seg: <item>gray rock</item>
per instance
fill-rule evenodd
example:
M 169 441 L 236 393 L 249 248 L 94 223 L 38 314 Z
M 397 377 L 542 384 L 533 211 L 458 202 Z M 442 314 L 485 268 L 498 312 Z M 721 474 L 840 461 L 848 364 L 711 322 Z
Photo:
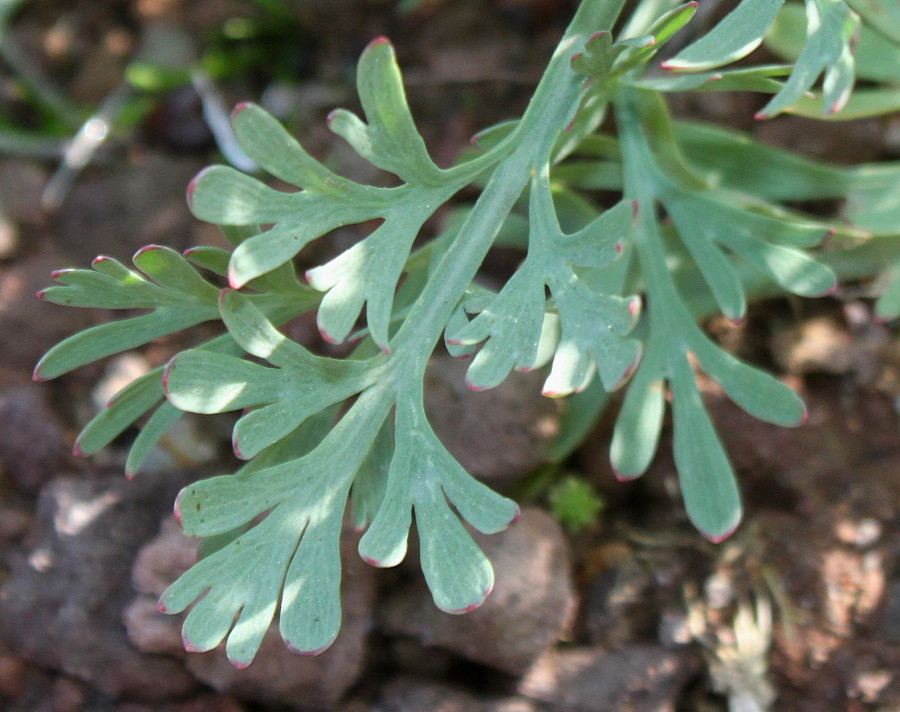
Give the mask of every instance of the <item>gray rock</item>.
M 53 475 L 66 450 L 62 428 L 47 402 L 43 390 L 31 383 L 0 388 L 0 467 L 16 484 L 20 489 L 29 492 L 35 491 Z
M 207 653 L 186 655 L 187 667 L 198 678 L 216 690 L 245 700 L 306 710 L 333 708 L 351 685 L 357 680 L 363 669 L 366 639 L 370 629 L 375 595 L 376 571 L 360 560 L 356 550 L 356 535 L 347 530 L 342 543 L 344 567 L 342 591 L 343 619 L 341 631 L 335 643 L 318 657 L 298 656 L 286 647 L 274 626 L 268 632 L 254 661 L 247 669 L 237 670 L 227 660 L 221 648 Z M 139 649 L 158 652 L 181 652 L 181 616 L 167 616 L 156 611 L 156 600 L 166 587 L 197 560 L 197 543 L 183 534 L 174 522 L 164 522 L 158 536 L 141 550 L 136 559 L 132 575 L 136 589 L 142 593 L 124 612 L 130 639 Z
M 490 698 L 482 696 L 477 696 L 446 684 L 412 678 L 400 678 L 388 684 L 384 690 L 380 701 L 375 708 L 375 712 L 534 712 L 538 707 L 533 701 L 519 697 Z
M 577 648 L 551 651 L 537 661 L 519 682 L 518 692 L 526 697 L 548 703 L 555 712 L 594 712 L 601 710 L 620 712 L 674 712 L 679 693 L 695 669 L 695 659 L 686 651 L 673 652 L 657 646 L 632 646 L 612 653 L 598 648 Z
M 544 376 L 539 373 L 512 373 L 501 385 L 486 392 L 473 392 L 465 386 L 465 374 L 470 361 L 442 357 L 431 360 L 425 378 L 425 407 L 429 420 L 440 439 L 451 453 L 470 474 L 495 486 L 510 485 L 544 461 L 542 451 L 559 430 L 559 403 L 540 395 Z
M 87 265 L 97 254 L 105 254 L 127 262 L 137 250 L 148 244 L 159 243 L 181 250 L 189 246 L 195 222 L 190 214 L 185 197 L 185 190 L 189 182 L 202 166 L 196 161 L 149 152 L 138 157 L 129 165 L 109 166 L 103 173 L 87 171 L 80 175 L 57 214 L 56 228 L 63 248 L 77 259 L 79 265 Z
M 557 521 L 539 509 L 525 509 L 518 523 L 498 535 L 476 537 L 495 568 L 495 589 L 480 608 L 463 616 L 445 614 L 436 609 L 424 582 L 420 581 L 400 590 L 388 599 L 383 609 L 383 626 L 387 632 L 412 636 L 425 645 L 446 648 L 467 658 L 512 674 L 521 674 L 552 644 L 566 634 L 576 605 L 571 578 L 568 544 Z
M 178 660 L 165 656 L 140 653 L 129 642 L 121 621 L 123 608 L 134 594 L 129 575 L 134 557 L 140 545 L 156 533 L 162 512 L 169 509 L 179 483 L 161 479 L 140 479 L 130 482 L 115 476 L 91 481 L 63 478 L 56 479 L 41 489 L 31 552 L 27 558 L 15 565 L 0 594 L 0 637 L 14 652 L 42 666 L 60 671 L 85 681 L 113 698 L 162 699 L 181 696 L 196 688 L 197 683 Z

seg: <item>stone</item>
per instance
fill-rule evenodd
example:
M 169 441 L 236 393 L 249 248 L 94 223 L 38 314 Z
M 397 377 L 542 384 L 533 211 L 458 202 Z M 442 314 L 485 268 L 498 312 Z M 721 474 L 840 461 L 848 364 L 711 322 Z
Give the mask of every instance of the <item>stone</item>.
M 568 543 L 558 523 L 541 509 L 525 509 L 518 522 L 500 534 L 475 537 L 495 568 L 495 589 L 480 608 L 463 616 L 445 614 L 435 608 L 430 593 L 421 579 L 390 596 L 383 606 L 382 625 L 388 633 L 412 636 L 424 645 L 445 648 L 473 661 L 485 664 L 510 674 L 521 674 L 551 645 L 565 635 L 570 626 L 575 608 Z
M 189 182 L 202 166 L 199 162 L 186 158 L 174 158 L 161 153 L 148 152 L 134 158 L 132 164 L 110 166 L 101 172 L 86 171 L 79 176 L 56 215 L 56 227 L 62 247 L 76 259 L 79 266 L 87 266 L 96 255 L 104 254 L 128 263 L 137 250 L 148 244 L 164 244 L 179 251 L 189 247 L 194 223 L 185 199 L 185 191 Z
M 385 688 L 377 708 L 381 712 L 534 712 L 539 708 L 533 701 L 519 697 L 498 697 L 477 696 L 469 692 L 443 683 L 413 678 L 402 677 L 390 682 Z
M 130 644 L 121 621 L 123 608 L 135 596 L 129 576 L 134 558 L 140 546 L 157 532 L 162 512 L 169 509 L 179 483 L 171 479 L 140 478 L 129 483 L 118 477 L 98 477 L 92 480 L 59 477 L 40 490 L 31 552 L 14 566 L 0 593 L 0 639 L 13 651 L 28 660 L 86 682 L 112 698 L 161 699 L 180 697 L 196 689 L 196 680 L 186 672 L 181 661 L 168 656 L 141 653 Z
M 614 710 L 618 712 L 675 712 L 679 692 L 696 669 L 695 658 L 687 651 L 671 651 L 655 645 L 636 645 L 613 651 L 592 647 L 552 650 L 538 660 L 519 682 L 517 690 L 520 695 L 549 704 L 555 712 L 593 712 L 597 710 Z
M 544 376 L 540 372 L 524 373 L 513 372 L 503 383 L 487 392 L 473 392 L 465 386 L 465 372 L 470 362 L 446 357 L 432 359 L 425 375 L 425 408 L 430 422 L 441 441 L 468 473 L 494 486 L 507 486 L 514 483 L 531 470 L 544 462 L 543 450 L 559 430 L 559 403 L 540 395 Z
M 217 691 L 247 701 L 305 709 L 333 708 L 362 673 L 376 592 L 375 586 L 376 572 L 362 561 L 356 552 L 356 535 L 347 529 L 342 540 L 342 555 L 344 566 L 342 590 L 343 620 L 341 630 L 334 644 L 319 656 L 300 656 L 290 651 L 281 639 L 276 626 L 270 628 L 253 663 L 245 670 L 238 670 L 228 662 L 221 647 L 207 653 L 186 655 L 187 666 L 193 675 Z M 142 548 L 136 559 L 132 574 L 135 587 L 142 594 L 126 608 L 125 617 L 129 638 L 140 650 L 183 654 L 181 639 L 182 616 L 163 615 L 156 610 L 156 601 L 165 588 L 197 560 L 197 541 L 185 536 L 170 517 L 163 524 L 157 537 Z
M 0 387 L 0 468 L 10 477 L 22 491 L 34 492 L 52 476 L 66 453 L 66 447 L 63 430 L 55 414 L 51 409 L 45 396 L 45 391 L 31 383 Z

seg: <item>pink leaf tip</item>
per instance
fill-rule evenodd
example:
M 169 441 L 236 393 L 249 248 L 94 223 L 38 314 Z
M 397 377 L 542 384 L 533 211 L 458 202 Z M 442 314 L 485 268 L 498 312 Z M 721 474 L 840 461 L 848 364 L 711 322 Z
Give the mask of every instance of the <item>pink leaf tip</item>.
M 483 391 L 488 390 L 488 387 L 475 384 L 470 381 L 466 378 L 465 383 L 467 389 L 473 392 L 479 392 Z
M 156 607 L 158 612 L 165 614 L 169 612 L 162 599 L 161 597 L 158 602 Z
M 588 42 L 592 41 L 600 37 L 611 34 L 609 30 L 602 30 L 594 33 L 588 38 Z
M 32 381 L 36 383 L 45 382 L 51 379 L 41 375 L 40 371 L 42 364 L 38 363 L 33 371 L 32 376 Z
M 328 333 L 326 329 L 321 324 L 317 324 L 318 331 L 322 339 L 327 343 L 334 345 L 338 345 L 342 343 L 341 340 Z
M 231 117 L 232 121 L 236 119 L 239 114 L 252 106 L 252 102 L 243 101 L 236 104 L 231 113 Z
M 771 116 L 768 113 L 761 111 L 754 113 L 754 120 L 759 121 L 767 120 Z
M 86 455 L 82 449 L 81 444 L 79 439 L 76 439 L 75 443 L 73 444 L 72 451 L 73 456 L 78 457 L 85 457 Z
M 186 188 L 186 200 L 189 207 L 192 207 L 193 203 L 194 193 L 200 178 L 200 173 L 189 182 Z
M 831 104 L 827 111 L 827 115 L 832 115 L 838 113 L 843 107 L 844 99 L 845 98 L 841 97 Z
M 168 394 L 168 384 L 170 376 L 171 371 L 174 365 L 176 359 L 174 356 L 166 365 L 161 376 L 161 385 L 164 393 Z
M 44 297 L 46 293 L 46 289 L 41 289 L 35 293 L 35 297 L 41 301 Z
M 108 257 L 103 255 L 98 255 L 93 259 L 91 263 L 92 267 L 97 265 L 99 263 L 106 261 L 110 261 L 111 258 Z
M 59 269 L 51 271 L 50 275 L 51 279 L 55 280 L 64 275 L 74 270 L 71 268 L 62 268 L 64 269 Z
M 371 40 L 366 49 L 368 49 L 380 45 L 391 45 L 390 40 L 386 36 L 382 35 Z
M 733 526 L 723 533 L 718 535 L 708 535 L 705 533 L 703 533 L 706 538 L 713 544 L 720 544 L 732 535 L 739 524 L 738 520 Z
M 380 562 L 375 559 L 371 557 L 365 556 L 361 556 L 362 560 L 366 563 L 374 567 L 381 568 L 382 566 L 381 562 Z

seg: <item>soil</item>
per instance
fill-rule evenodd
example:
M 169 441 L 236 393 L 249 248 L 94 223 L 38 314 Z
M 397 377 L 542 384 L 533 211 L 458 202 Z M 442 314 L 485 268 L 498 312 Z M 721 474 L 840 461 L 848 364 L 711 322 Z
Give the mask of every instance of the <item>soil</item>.
M 716 547 L 691 529 L 678 498 L 668 430 L 650 473 L 630 485 L 615 482 L 607 457 L 614 406 L 564 467 L 591 481 L 606 502 L 598 524 L 568 537 L 577 609 L 566 623 L 565 639 L 533 669 L 473 662 L 383 620 L 377 604 L 363 615 L 361 670 L 340 702 L 323 692 L 323 710 L 655 710 L 719 712 L 730 709 L 796 712 L 900 711 L 900 354 L 895 327 L 874 321 L 870 304 L 851 288 L 824 300 L 773 300 L 754 305 L 742 327 L 713 320 L 707 326 L 730 350 L 775 372 L 804 396 L 810 412 L 806 425 L 793 431 L 766 425 L 739 411 L 710 383 L 701 382 L 704 395 L 739 477 L 746 507 L 744 523 L 731 539 Z M 0 157 L 0 585 L 37 560 L 51 500 L 58 504 L 73 491 L 104 492 L 111 475 L 120 474 L 131 431 L 107 451 L 87 460 L 69 455 L 76 436 L 104 396 L 96 391 L 163 362 L 197 335 L 162 340 L 125 361 L 88 366 L 47 384 L 31 384 L 30 371 L 42 352 L 78 328 L 111 319 L 109 311 L 64 309 L 31 298 L 57 267 L 84 266 L 100 252 L 125 261 L 141 246 L 158 242 L 178 249 L 220 242 L 216 230 L 191 218 L 182 196 L 196 170 L 219 159 L 195 90 L 183 83 L 128 102 L 134 118 L 119 128 L 53 201 L 45 191 L 59 165 L 59 139 L 121 86 L 123 68 L 141 51 L 177 66 L 179 52 L 214 63 L 225 51 L 235 65 L 216 81 L 227 105 L 252 98 L 277 110 L 311 153 L 355 179 L 382 180 L 327 132 L 324 116 L 336 104 L 356 109 L 352 83 L 354 60 L 371 38 L 387 34 L 396 45 L 414 115 L 437 163 L 448 166 L 480 128 L 519 115 L 576 3 L 563 0 L 431 0 L 403 13 L 397 3 L 374 0 L 271 0 L 32 0 L 13 17 L 11 35 L 43 92 L 79 109 L 74 114 L 43 108 L 24 91 L 8 63 L 0 64 L 0 115 L 4 126 L 36 132 L 43 138 Z M 232 674 L 200 675 L 172 650 L 153 656 L 161 671 L 172 668 L 171 695 L 152 701 L 94 670 L 66 667 L 64 645 L 93 650 L 81 640 L 55 632 L 69 591 L 106 591 L 102 577 L 113 577 L 119 611 L 135 596 L 127 576 L 139 548 L 158 533 L 153 521 L 106 544 L 113 566 L 88 556 L 89 567 L 70 563 L 58 597 L 13 609 L 10 588 L 0 595 L 0 620 L 22 610 L 29 637 L 52 642 L 22 646 L 0 637 L 0 708 L 25 712 L 276 710 L 285 706 L 212 681 Z M 898 158 L 896 120 L 823 125 L 784 116 L 757 127 L 748 119 L 762 102 L 756 96 L 722 97 L 710 93 L 674 100 L 676 113 L 756 131 L 764 140 L 838 162 Z M 172 477 L 174 483 L 229 468 L 228 419 L 195 420 L 154 477 Z M 516 454 L 474 459 L 506 489 L 504 468 L 523 468 L 518 447 L 535 449 L 531 430 L 514 430 L 521 409 L 547 419 L 546 406 L 529 412 L 515 392 L 493 416 L 482 400 L 475 416 L 452 415 L 463 424 L 494 416 Z M 660 685 L 636 694 L 597 689 L 569 674 L 583 660 L 623 679 L 645 669 L 660 673 Z M 126 624 L 88 612 L 84 636 L 121 635 Z M 359 236 L 349 228 L 300 257 L 312 263 Z M 327 350 L 308 319 L 291 324 L 291 335 L 314 349 Z M 380 601 L 412 572 L 382 574 Z M 142 498 L 171 497 L 172 485 L 142 488 Z M 509 268 L 510 256 L 499 254 L 489 264 L 499 274 Z M 565 696 L 545 678 L 568 680 Z M 282 8 L 274 21 L 264 6 Z

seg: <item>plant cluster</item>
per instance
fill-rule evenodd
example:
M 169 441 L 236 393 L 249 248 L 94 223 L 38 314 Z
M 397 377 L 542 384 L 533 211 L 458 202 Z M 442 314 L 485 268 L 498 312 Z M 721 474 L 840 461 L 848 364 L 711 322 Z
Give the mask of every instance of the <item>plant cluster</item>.
M 241 469 L 189 485 L 178 497 L 175 511 L 186 534 L 203 538 L 203 558 L 164 593 L 160 609 L 179 613 L 194 604 L 183 625 L 187 647 L 203 652 L 226 641 L 226 654 L 236 666 L 249 665 L 275 615 L 285 643 L 303 653 L 317 653 L 335 640 L 341 620 L 339 539 L 346 508 L 360 532 L 359 554 L 373 566 L 392 567 L 404 558 L 414 514 L 424 575 L 439 609 L 461 613 L 479 606 L 493 586 L 493 570 L 464 525 L 493 534 L 517 519 L 518 505 L 470 477 L 437 439 L 423 410 L 423 377 L 430 355 L 441 342 L 453 356 L 473 355 L 466 380 L 472 389 L 491 389 L 513 370 L 546 369 L 544 395 L 571 397 L 560 437 L 547 456 L 564 458 L 616 388 L 626 390 L 611 446 L 612 464 L 622 480 L 641 476 L 654 457 L 669 402 L 681 490 L 689 518 L 707 538 L 719 542 L 736 528 L 742 511 L 734 474 L 700 396 L 693 368 L 698 367 L 747 412 L 769 422 L 794 427 L 806 417 L 801 399 L 777 379 L 727 353 L 698 327 L 698 319 L 717 312 L 737 323 L 745 317 L 748 294 L 828 295 L 842 278 L 870 277 L 891 260 L 878 310 L 887 319 L 900 313 L 900 164 L 840 168 L 760 145 L 744 134 L 673 120 L 664 99 L 667 92 L 744 90 L 771 94 L 757 118 L 815 111 L 833 120 L 884 111 L 898 91 L 888 85 L 850 97 L 864 51 L 897 67 L 900 57 L 896 27 L 879 18 L 897 14 L 891 0 L 806 0 L 804 30 L 793 31 L 805 7 L 781 0 L 744 0 L 711 31 L 658 66 L 654 59 L 696 11 L 697 3 L 643 0 L 626 22 L 618 22 L 625 0 L 583 0 L 522 117 L 478 134 L 477 149 L 446 170 L 434 164 L 411 116 L 391 43 L 378 37 L 362 53 L 356 77 L 364 118 L 340 109 L 328 116 L 329 128 L 372 165 L 399 178 L 395 188 L 361 184 L 340 176 L 309 155 L 277 121 L 255 104 L 239 104 L 231 121 L 244 152 L 266 172 L 298 190 L 275 190 L 258 178 L 221 165 L 206 169 L 188 187 L 193 215 L 220 226 L 232 248 L 198 247 L 181 254 L 155 244 L 136 253 L 133 268 L 101 256 L 87 269 L 61 269 L 40 296 L 57 304 L 148 312 L 88 329 L 55 346 L 35 368 L 40 381 L 203 322 L 222 321 L 224 333 L 129 384 L 82 431 L 75 449 L 95 453 L 139 420 L 144 424 L 126 462 L 129 476 L 136 474 L 156 441 L 182 414 L 241 411 L 232 438 Z M 304 247 L 338 227 L 378 221 L 370 235 L 298 281 L 292 260 Z M 347 359 L 317 356 L 277 330 L 286 321 L 313 310 L 326 340 L 359 342 Z M 487 251 L 499 244 L 523 248 L 525 257 L 507 283 L 495 292 L 474 280 Z M 478 200 L 455 209 L 440 236 L 417 244 L 423 224 L 466 186 L 480 187 Z M 728 67 L 752 52 L 768 34 L 789 41 L 790 63 Z M 794 207 L 797 201 L 843 198 L 843 214 L 833 219 L 814 217 Z M 557 495 L 556 507 L 581 514 L 569 485 Z M 598 190 L 620 192 L 620 202 L 600 207 L 593 198 Z M 598 130 L 609 114 L 615 116 L 616 135 Z M 857 62 L 852 50 L 863 26 Z

